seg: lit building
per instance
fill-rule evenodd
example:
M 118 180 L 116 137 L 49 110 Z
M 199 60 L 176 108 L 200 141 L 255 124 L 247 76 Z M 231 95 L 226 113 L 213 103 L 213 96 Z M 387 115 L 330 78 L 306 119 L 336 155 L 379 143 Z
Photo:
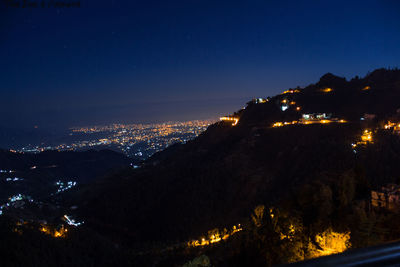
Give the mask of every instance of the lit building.
M 328 87 L 329 88 L 324 88 L 320 89 L 320 91 L 325 93 L 329 93 L 333 91 L 333 89 Z
M 377 191 L 371 191 L 371 205 L 374 207 L 380 208 L 384 208 L 388 210 L 397 211 L 399 211 L 400 205 L 400 186 L 395 184 L 387 184 L 386 186 L 382 186 L 381 190 Z
M 260 104 L 268 102 L 269 101 L 268 97 L 267 99 L 261 98 L 255 98 L 251 101 L 256 104 Z
M 232 126 L 236 126 L 239 120 L 239 118 L 230 116 L 225 116 L 220 118 L 221 121 L 225 121 L 232 122 Z
M 400 122 L 393 122 L 389 121 L 384 125 L 384 129 L 389 130 L 393 130 L 394 133 L 400 134 Z
M 309 114 L 302 114 L 302 119 L 305 120 L 316 120 L 329 119 L 331 118 L 331 114 L 321 113 L 311 113 Z
M 289 94 L 298 93 L 301 91 L 297 89 L 290 89 L 285 91 L 281 94 L 288 94 L 291 93 Z

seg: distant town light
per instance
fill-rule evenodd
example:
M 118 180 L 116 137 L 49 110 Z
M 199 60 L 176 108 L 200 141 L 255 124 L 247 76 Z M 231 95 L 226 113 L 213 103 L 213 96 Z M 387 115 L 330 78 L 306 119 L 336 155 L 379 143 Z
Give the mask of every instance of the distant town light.
M 72 226 L 75 226 L 76 227 L 81 225 L 85 222 L 81 221 L 83 222 L 78 222 L 74 220 L 71 216 L 65 215 L 64 214 L 63 218 L 67 223 L 68 224 Z
M 297 89 L 290 89 L 285 91 L 281 94 L 287 94 L 291 93 L 291 94 L 295 93 L 299 93 L 301 91 Z
M 328 93 L 333 91 L 333 89 L 328 87 L 329 88 L 324 88 L 320 89 L 321 92 Z
M 236 126 L 239 120 L 239 118 L 227 116 L 223 117 L 221 117 L 220 120 L 223 121 L 233 121 L 232 126 Z

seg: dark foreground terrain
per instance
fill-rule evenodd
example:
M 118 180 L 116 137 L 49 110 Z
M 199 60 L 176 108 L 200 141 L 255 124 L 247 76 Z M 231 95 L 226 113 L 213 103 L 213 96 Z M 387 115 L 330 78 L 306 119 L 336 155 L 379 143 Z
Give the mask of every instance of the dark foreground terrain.
M 400 71 L 379 69 L 362 78 L 357 77 L 349 81 L 327 73 L 315 84 L 302 88 L 294 88 L 285 93 L 266 99 L 249 102 L 246 108 L 231 115 L 240 120 L 234 126 L 231 121 L 222 121 L 212 125 L 197 138 L 183 145 L 178 144 L 156 154 L 136 169 L 124 168 L 103 178 L 70 189 L 59 202 L 62 207 L 78 207 L 73 211 L 86 222 L 78 227 L 71 227 L 60 239 L 38 231 L 41 226 L 31 222 L 17 222 L 5 213 L 2 217 L 2 254 L 9 255 L 23 265 L 39 265 L 49 262 L 67 266 L 75 265 L 104 266 L 114 265 L 151 266 L 202 266 L 266 266 L 297 261 L 341 252 L 347 249 L 368 246 L 400 238 L 400 231 L 397 225 L 400 215 L 396 209 L 377 208 L 371 205 L 371 192 L 389 184 L 400 184 L 400 137 L 394 127 L 385 127 L 389 121 L 400 121 Z M 308 121 L 303 114 L 324 114 L 328 118 Z M 282 123 L 282 127 L 271 127 L 278 122 Z

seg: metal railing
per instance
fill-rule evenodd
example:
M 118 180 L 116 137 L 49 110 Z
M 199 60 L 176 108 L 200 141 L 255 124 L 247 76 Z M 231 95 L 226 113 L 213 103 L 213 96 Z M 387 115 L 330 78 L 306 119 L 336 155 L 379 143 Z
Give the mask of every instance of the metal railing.
M 400 266 L 400 241 L 393 241 L 395 242 L 388 243 L 381 245 L 371 247 L 356 249 L 351 249 L 345 252 L 339 254 L 327 256 L 305 261 L 295 263 L 286 265 L 285 266 L 297 267 L 304 266 L 344 266 L 348 267 L 353 266 Z

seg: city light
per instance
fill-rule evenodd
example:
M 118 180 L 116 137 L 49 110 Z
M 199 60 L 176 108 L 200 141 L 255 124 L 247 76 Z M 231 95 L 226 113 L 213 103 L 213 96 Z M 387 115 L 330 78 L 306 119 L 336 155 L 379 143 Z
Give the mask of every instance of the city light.
M 236 126 L 239 120 L 239 118 L 227 116 L 223 117 L 221 117 L 220 119 L 221 121 L 225 121 L 232 122 L 230 121 L 234 122 L 232 124 L 232 126 Z
M 149 124 L 114 124 L 101 126 L 79 127 L 70 128 L 69 137 L 83 135 L 84 139 L 77 138 L 77 141 L 66 142 L 54 145 L 47 145 L 43 144 L 34 146 L 30 145 L 17 150 L 21 153 L 39 153 L 47 150 L 68 151 L 78 151 L 96 148 L 97 147 L 105 147 L 114 149 L 123 152 L 125 155 L 145 159 L 157 152 L 162 150 L 175 143 L 185 143 L 194 138 L 207 129 L 208 126 L 215 122 L 214 120 L 195 120 L 183 122 L 169 122 Z M 35 169 L 39 166 L 34 166 L 30 169 Z M 93 137 L 98 135 L 102 136 L 95 138 Z
M 328 87 L 329 88 L 324 88 L 320 89 L 321 92 L 328 93 L 333 91 L 333 89 Z
M 188 242 L 187 241 L 187 246 L 190 247 L 206 246 L 211 244 L 220 242 L 221 240 L 225 240 L 236 233 L 243 230 L 243 229 L 239 223 L 238 225 L 234 225 L 231 229 L 232 230 L 227 230 L 225 227 L 221 232 L 218 228 L 208 231 L 208 232 L 207 236 L 204 236 L 197 240 L 192 240 Z

